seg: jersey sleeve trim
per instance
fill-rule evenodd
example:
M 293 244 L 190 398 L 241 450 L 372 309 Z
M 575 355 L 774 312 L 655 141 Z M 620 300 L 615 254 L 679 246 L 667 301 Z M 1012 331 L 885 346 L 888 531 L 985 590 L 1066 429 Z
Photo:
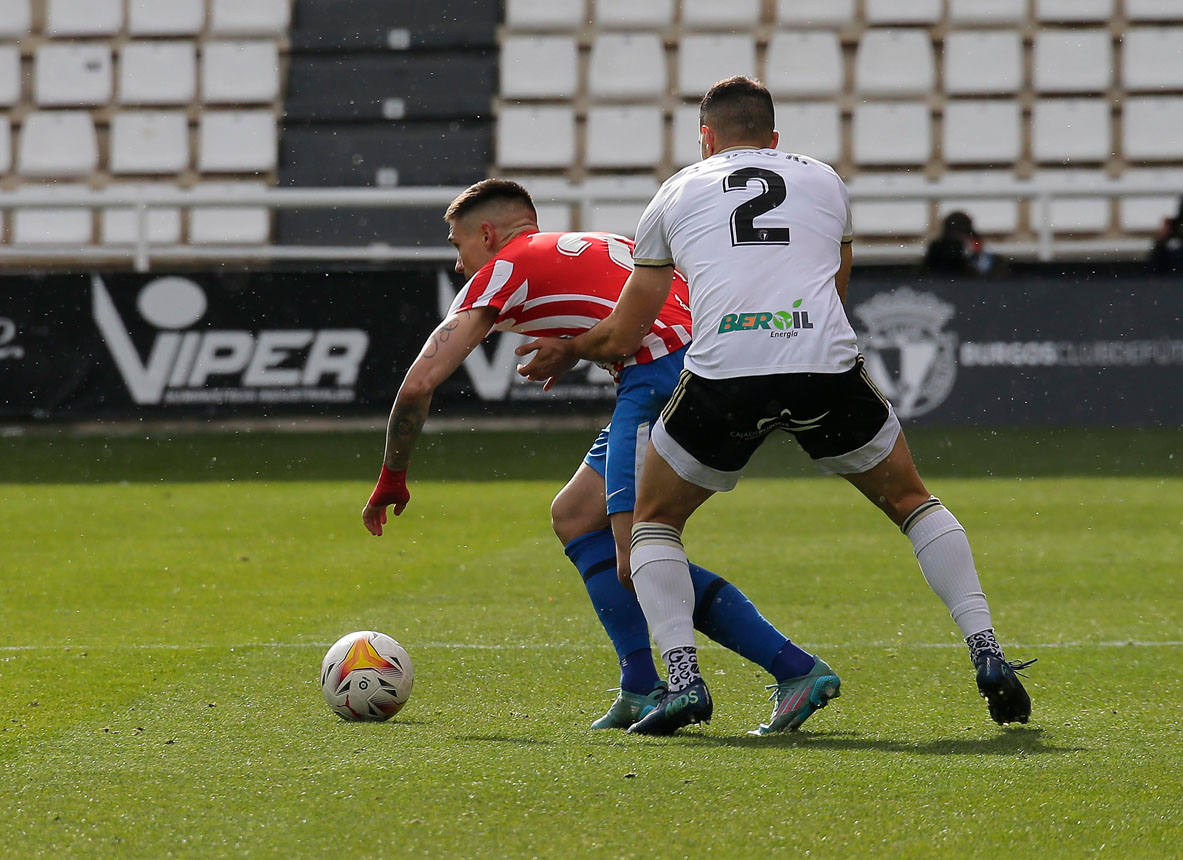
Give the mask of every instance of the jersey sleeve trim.
M 635 258 L 633 262 L 635 266 L 663 268 L 661 267 L 671 267 L 675 264 L 672 259 L 662 259 L 664 260 L 653 259 Z

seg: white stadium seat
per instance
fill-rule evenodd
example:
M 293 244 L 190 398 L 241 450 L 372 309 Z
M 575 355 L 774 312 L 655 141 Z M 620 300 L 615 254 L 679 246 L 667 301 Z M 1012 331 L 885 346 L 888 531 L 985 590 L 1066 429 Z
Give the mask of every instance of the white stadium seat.
M 119 77 L 119 99 L 123 104 L 162 105 L 186 104 L 195 100 L 196 94 L 197 67 L 195 47 L 192 41 L 152 41 L 128 42 L 121 51 Z
M 1109 103 L 1104 99 L 1049 99 L 1036 102 L 1032 114 L 1032 154 L 1037 162 L 1098 162 L 1106 160 L 1112 152 Z
M 113 35 L 121 29 L 123 24 L 123 0 L 46 0 L 46 34 L 57 37 Z
M 280 91 L 280 73 L 278 47 L 274 40 L 225 41 L 210 40 L 204 43 L 202 51 L 201 76 L 201 100 L 207 104 L 248 103 L 268 103 L 277 99 Z
M 0 45 L 0 105 L 11 106 L 19 102 L 21 98 L 21 74 L 20 51 L 17 45 Z
M 948 17 L 951 24 L 1011 24 L 1020 23 L 1025 20 L 1027 11 L 1027 0 L 965 0 L 948 0 Z
M 804 26 L 809 27 L 822 26 L 840 28 L 848 25 L 855 20 L 855 0 L 777 0 L 777 19 L 779 23 L 792 26 Z
M 111 52 L 105 43 L 62 43 L 44 43 L 36 49 L 34 65 L 34 101 L 41 106 L 77 106 L 105 104 L 110 101 L 113 91 Z
M 1099 233 L 1108 230 L 1111 220 L 1111 201 L 1105 197 L 1066 198 L 1060 197 L 1051 199 L 1049 210 L 1052 231 L 1057 234 L 1086 233 Z M 1037 187 L 1044 182 L 1060 185 L 1094 186 L 1107 180 L 1100 171 L 1070 170 L 1039 170 L 1033 177 L 1033 185 Z M 1041 206 L 1032 204 L 1030 218 L 1032 228 L 1038 230 L 1042 222 Z
M 650 176 L 605 176 L 588 178 L 583 184 L 583 190 L 593 195 L 587 209 L 582 230 L 611 232 L 634 238 L 637 225 L 647 202 L 657 190 L 657 182 Z
M 595 7 L 596 25 L 602 29 L 663 29 L 673 23 L 675 0 L 647 0 L 643 4 L 633 0 L 597 0 Z
M 728 0 L 724 3 L 717 0 L 681 0 L 681 24 L 687 28 L 730 28 L 738 30 L 752 27 L 759 23 L 760 13 L 760 0 Z
M 671 144 L 671 156 L 677 169 L 699 161 L 701 157 L 698 138 L 699 130 L 699 109 L 697 105 L 682 104 L 675 109 L 673 118 Z
M 998 170 L 947 172 L 942 180 L 942 186 L 957 187 L 959 196 L 943 198 L 938 205 L 938 219 L 942 218 L 951 212 L 959 210 L 970 214 L 977 231 L 988 234 L 1003 234 L 1015 232 L 1019 223 L 1019 201 L 1014 198 L 987 198 L 974 196 L 976 191 L 996 188 L 999 184 L 1012 178 L 1014 173 Z
M 948 102 L 945 107 L 943 130 L 943 152 L 945 161 L 951 164 L 986 164 L 1011 165 L 1018 159 L 1021 153 L 1022 140 L 1020 107 L 1013 99 L 989 101 L 969 100 Z
M 588 70 L 588 93 L 594 98 L 660 98 L 667 91 L 667 66 L 664 46 L 661 37 L 655 33 L 603 33 L 598 35 L 592 47 Z
M 595 106 L 588 110 L 586 132 L 586 166 L 595 168 L 652 167 L 662 159 L 664 147 L 664 122 L 660 108 L 647 106 Z
M 5 174 L 10 170 L 12 161 L 11 126 L 8 116 L 0 116 L 0 174 Z
M 206 16 L 205 0 L 128 0 L 128 31 L 135 36 L 167 36 L 194 35 L 200 33 L 205 24 Z
M 75 206 L 74 208 L 51 209 L 38 208 L 17 210 L 13 213 L 11 243 L 17 245 L 59 244 L 64 245 L 90 245 L 93 240 L 93 221 L 91 211 Z M 75 194 L 84 187 L 76 184 L 39 185 L 38 190 L 48 194 Z
M 290 0 L 210 0 L 209 28 L 212 35 L 223 36 L 283 35 L 288 29 L 291 13 Z
M 506 36 L 501 44 L 500 63 L 500 95 L 505 98 L 565 98 L 575 94 L 578 83 L 577 61 L 578 50 L 575 38 L 568 36 L 544 35 Z
M 1126 30 L 1123 43 L 1122 82 L 1126 91 L 1183 90 L 1183 27 L 1170 27 L 1139 27 Z M 1179 10 L 1183 14 L 1183 4 Z
M 831 31 L 803 30 L 799 31 L 778 31 L 772 37 L 767 48 L 765 83 L 774 95 L 801 96 L 834 95 L 843 91 L 845 72 L 841 49 L 837 34 Z
M 934 54 L 931 39 L 926 29 L 911 28 L 870 30 L 865 32 L 856 52 L 855 71 L 855 88 L 861 95 L 920 95 L 929 93 L 935 85 Z
M 929 203 L 922 199 L 907 199 L 894 199 L 853 200 L 851 204 L 852 218 L 856 250 L 861 236 L 920 236 L 929 232 Z M 929 186 L 920 175 L 894 172 L 889 174 L 861 173 L 847 184 L 853 196 L 864 189 L 887 189 L 901 195 L 907 191 Z
M 1132 97 L 1125 100 L 1123 108 L 1123 153 L 1126 159 L 1153 161 L 1179 161 L 1183 148 L 1183 96 L 1164 96 L 1160 97 Z
M 736 75 L 756 76 L 756 54 L 754 38 L 749 34 L 690 34 L 682 37 L 678 53 L 678 93 L 684 96 L 700 97 L 714 84 L 720 80 Z
M 931 120 L 927 103 L 919 102 L 874 102 L 856 104 L 853 116 L 853 157 L 858 164 L 911 165 L 925 164 L 931 157 Z
M 204 172 L 224 173 L 249 173 L 270 171 L 277 165 L 277 119 L 271 110 L 246 110 L 228 111 L 206 110 L 201 115 L 199 129 L 199 169 Z
M 254 245 L 266 243 L 270 235 L 270 218 L 266 207 L 192 207 L 189 214 L 189 243 L 194 244 L 249 244 Z M 233 196 L 235 192 L 260 190 L 266 187 L 264 183 L 241 182 L 237 183 L 203 183 L 202 188 L 220 192 L 228 196 Z
M 87 176 L 96 169 L 98 162 L 98 147 L 96 131 L 90 115 L 87 111 L 62 110 L 30 113 L 26 115 L 21 130 L 18 154 L 18 172 L 24 176 L 37 177 L 62 177 Z
M 0 37 L 7 38 L 19 38 L 24 36 L 31 30 L 32 18 L 31 0 L 0 0 Z
M 117 113 L 111 121 L 110 170 L 116 174 L 176 174 L 189 166 L 189 132 L 187 116 L 183 111 L 133 111 Z
M 1068 29 L 1064 30 L 1043 30 L 1035 36 L 1033 67 L 1033 80 L 1035 91 L 1044 93 L 1101 92 L 1111 86 L 1113 64 L 1112 37 L 1107 29 Z
M 575 112 L 570 106 L 503 106 L 499 112 L 496 130 L 497 164 L 501 167 L 550 168 L 564 168 L 570 166 L 575 157 Z
M 1114 14 L 1114 0 L 1035 0 L 1035 16 L 1038 21 L 1051 22 L 1108 21 Z
M 139 214 L 134 207 L 109 207 L 100 210 L 100 243 L 108 245 L 133 245 L 139 240 Z M 146 228 L 148 241 L 155 245 L 180 243 L 182 234 L 180 209 L 173 207 L 150 207 L 146 213 Z M 114 190 L 151 189 L 161 188 L 160 184 L 136 183 L 121 183 L 110 187 Z
M 1177 0 L 1125 0 L 1124 9 L 1127 19 L 1134 20 L 1183 21 L 1183 10 Z
M 1142 197 L 1124 197 L 1118 200 L 1119 223 L 1122 230 L 1126 232 L 1156 233 L 1162 226 L 1164 219 L 1175 216 L 1178 210 L 1179 200 L 1178 195 L 1158 195 Z
M 584 0 L 505 0 L 505 24 L 510 29 L 579 30 L 585 22 L 586 9 Z
M 829 100 L 820 102 L 793 101 L 788 103 L 775 105 L 776 126 L 780 133 L 778 149 L 808 156 L 830 163 L 838 161 L 842 155 L 842 144 L 839 106 Z
M 950 94 L 998 94 L 1019 92 L 1023 84 L 1023 47 L 1021 33 L 1010 29 L 952 31 L 947 34 L 944 43 L 944 90 Z
M 943 13 L 943 0 L 865 0 L 865 16 L 868 23 L 873 24 L 931 24 L 939 21 Z

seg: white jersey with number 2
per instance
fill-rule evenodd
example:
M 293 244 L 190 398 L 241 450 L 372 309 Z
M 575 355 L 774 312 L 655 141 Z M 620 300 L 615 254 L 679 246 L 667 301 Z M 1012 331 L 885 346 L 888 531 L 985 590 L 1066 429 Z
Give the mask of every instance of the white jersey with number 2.
M 680 171 L 663 184 L 640 219 L 634 253 L 636 265 L 675 265 L 687 277 L 694 334 L 684 365 L 699 376 L 713 379 L 786 373 L 837 373 L 852 368 L 857 356 L 856 339 L 835 287 L 842 243 L 851 241 L 852 230 L 848 197 L 844 183 L 830 166 L 811 158 L 770 149 L 739 148 L 723 151 Z

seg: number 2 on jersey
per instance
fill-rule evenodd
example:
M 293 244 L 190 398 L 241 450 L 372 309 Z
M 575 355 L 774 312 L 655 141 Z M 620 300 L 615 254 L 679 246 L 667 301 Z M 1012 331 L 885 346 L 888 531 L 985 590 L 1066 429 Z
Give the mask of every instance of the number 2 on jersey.
M 754 223 L 756 218 L 775 209 L 783 203 L 787 196 L 786 184 L 780 175 L 770 170 L 754 167 L 746 167 L 729 174 L 723 181 L 724 192 L 747 189 L 750 182 L 760 183 L 764 190 L 757 196 L 740 204 L 732 213 L 730 220 L 732 242 L 733 246 L 757 244 L 790 244 L 790 231 L 788 227 L 757 227 Z

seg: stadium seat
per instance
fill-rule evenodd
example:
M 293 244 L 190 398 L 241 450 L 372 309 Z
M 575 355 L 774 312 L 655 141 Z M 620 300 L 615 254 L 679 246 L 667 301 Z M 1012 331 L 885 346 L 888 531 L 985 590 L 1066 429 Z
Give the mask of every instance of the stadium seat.
M 268 103 L 276 100 L 280 92 L 280 72 L 278 48 L 274 40 L 226 41 L 209 40 L 203 44 L 201 70 L 201 100 L 208 104 L 229 104 Z
M 674 111 L 671 133 L 671 155 L 675 168 L 680 168 L 699 161 L 701 157 L 698 138 L 699 130 L 699 109 L 697 105 L 681 104 Z
M 1111 85 L 1113 64 L 1112 38 L 1106 29 L 1068 29 L 1064 30 L 1045 30 L 1038 33 L 1035 38 L 1033 61 L 1033 82 L 1035 90 L 1042 93 L 1103 92 Z
M 496 48 L 501 14 L 501 3 L 475 3 L 471 0 L 435 0 L 429 3 L 404 0 L 396 5 L 390 0 L 295 0 L 289 36 L 293 52 L 333 54 L 361 52 L 414 51 L 425 49 L 457 49 Z
M 657 181 L 649 176 L 607 176 L 590 178 L 583 183 L 582 189 L 592 195 L 581 226 L 582 230 L 611 232 L 634 238 L 637 225 L 647 202 L 657 190 Z
M 18 173 L 31 177 L 65 177 L 86 176 L 96 169 L 98 162 L 98 145 L 96 131 L 89 112 L 81 110 L 32 112 L 25 116 L 21 130 L 18 153 Z
M 1061 197 L 1050 200 L 1049 212 L 1052 231 L 1057 234 L 1074 233 L 1088 234 L 1105 232 L 1110 227 L 1112 206 L 1109 197 Z M 1041 183 L 1054 183 L 1058 185 L 1081 186 L 1094 186 L 1105 180 L 1104 175 L 1093 171 L 1067 169 L 1069 170 L 1038 170 L 1032 178 L 1034 188 L 1038 188 Z M 1038 230 L 1042 223 L 1041 207 L 1037 202 L 1032 204 L 1029 218 L 1033 229 Z
M 1091 21 L 1103 22 L 1109 20 L 1114 14 L 1114 0 L 1036 0 L 1035 7 L 1035 20 L 1046 22 L 1068 22 Z
M 64 43 L 44 43 L 37 48 L 34 63 L 34 99 L 38 106 L 76 106 L 105 104 L 110 101 L 112 94 L 112 67 L 110 48 L 104 43 Z
M 667 67 L 665 51 L 661 37 L 654 33 L 601 33 L 592 45 L 588 71 L 588 94 L 594 98 L 661 98 L 667 91 Z
M 942 187 L 957 188 L 956 196 L 945 197 L 938 203 L 938 220 L 953 211 L 963 211 L 970 215 L 977 230 L 985 234 L 1009 234 L 1017 230 L 1019 223 L 1019 201 L 1014 198 L 991 198 L 974 196 L 975 191 L 993 189 L 1014 175 L 1008 170 L 986 170 L 946 173 L 942 180 Z
M 820 26 L 839 28 L 849 25 L 855 18 L 855 0 L 777 0 L 777 20 L 781 25 L 813 27 Z
M 76 246 L 93 244 L 93 217 L 89 210 L 77 207 L 56 209 L 36 208 L 15 210 L 12 219 L 11 245 L 63 244 Z M 59 193 L 64 195 L 76 193 L 85 186 L 74 184 L 55 184 L 51 186 L 39 186 L 38 190 L 51 194 Z
M 285 34 L 290 23 L 290 0 L 210 0 L 209 31 L 214 36 L 261 36 L 265 35 L 280 36 Z
M 1183 90 L 1183 27 L 1139 27 L 1125 30 L 1122 54 L 1122 82 L 1126 91 Z
M 933 24 L 941 19 L 943 11 L 943 0 L 865 0 L 865 19 L 870 24 Z
M 929 93 L 935 85 L 934 56 L 931 38 L 926 30 L 917 28 L 868 30 L 864 34 L 857 49 L 855 65 L 855 88 L 861 95 L 921 95 Z
M 1124 9 L 1126 17 L 1131 20 L 1183 21 L 1183 12 L 1180 8 L 1177 0 L 1125 0 Z
M 735 75 L 756 76 L 756 53 L 754 40 L 750 34 L 716 34 L 691 34 L 681 37 L 678 55 L 678 91 L 680 95 L 700 98 L 714 84 L 720 80 Z
M 553 35 L 531 35 L 527 36 L 506 36 L 501 44 L 500 65 L 500 95 L 505 98 L 564 98 L 572 96 L 578 88 L 578 49 L 574 37 Z
M 927 104 L 922 102 L 882 102 L 856 104 L 853 115 L 853 158 L 860 164 L 906 165 L 927 163 L 931 156 L 931 120 Z
M 100 210 L 100 243 L 107 245 L 134 245 L 139 239 L 139 216 L 135 207 L 105 207 Z M 147 210 L 146 219 L 147 238 L 150 243 L 156 245 L 180 243 L 182 236 L 181 213 L 178 207 L 152 207 Z M 142 183 L 122 183 L 109 187 L 113 190 L 153 189 L 162 187 L 158 184 Z
M 169 36 L 194 35 L 201 32 L 205 24 L 206 12 L 204 0 L 128 0 L 128 32 L 134 36 Z
M 948 19 L 951 24 L 1016 24 L 1025 21 L 1027 10 L 1027 0 L 992 0 L 988 3 L 981 0 L 948 0 Z
M 58 37 L 91 36 L 113 35 L 123 27 L 123 0 L 46 0 L 46 20 L 45 31 L 48 35 Z
M 1100 162 L 1106 160 L 1112 152 L 1110 128 L 1110 107 L 1105 99 L 1050 99 L 1037 101 L 1032 112 L 1032 156 L 1039 163 Z
M 11 126 L 8 116 L 0 116 L 0 174 L 5 174 L 10 170 L 12 161 Z
M 876 200 L 854 200 L 851 204 L 852 223 L 854 231 L 856 254 L 860 238 L 868 236 L 890 236 L 911 237 L 922 236 L 930 232 L 929 203 L 924 200 Z M 869 178 L 864 184 L 882 184 L 878 178 Z
M 651 168 L 663 159 L 664 151 L 664 121 L 659 107 L 634 106 L 593 106 L 587 112 L 585 165 L 592 168 Z
M 585 24 L 586 12 L 584 0 L 505 0 L 505 24 L 509 30 L 565 30 L 572 31 L 580 29 Z
M 20 38 L 24 36 L 30 31 L 32 23 L 32 15 L 31 0 L 0 0 L 0 38 Z
M 836 32 L 815 30 L 778 31 L 771 38 L 767 49 L 765 83 L 774 96 L 804 96 L 833 95 L 843 92 L 845 70 L 840 43 Z
M 1013 99 L 989 101 L 981 100 L 951 101 L 945 105 L 943 128 L 943 153 L 945 161 L 951 164 L 991 164 L 1006 165 L 1013 164 L 1021 155 L 1022 139 L 1020 106 Z
M 498 116 L 496 135 L 497 164 L 502 167 L 543 168 L 567 168 L 575 159 L 575 117 L 573 108 L 565 106 L 504 106 Z
M 1180 200 L 1177 195 L 1157 195 L 1153 196 L 1124 197 L 1119 199 L 1118 210 L 1119 224 L 1123 232 L 1136 233 L 1156 233 L 1162 226 L 1164 219 L 1176 216 Z
M 750 29 L 760 22 L 760 0 L 728 0 L 724 3 L 717 0 L 681 0 L 681 23 L 684 28 L 699 29 Z
M 203 172 L 216 173 L 249 173 L 269 171 L 275 169 L 277 158 L 277 138 L 276 119 L 271 110 L 241 110 L 233 111 L 205 110 L 200 117 L 198 134 L 199 146 L 198 168 Z
M 663 29 L 673 24 L 674 0 L 648 0 L 642 4 L 635 0 L 598 0 L 595 4 L 595 23 L 601 29 Z
M 196 99 L 197 64 L 194 43 L 189 41 L 165 41 L 146 40 L 126 43 L 120 53 L 119 76 L 119 100 L 125 104 L 161 105 L 188 104 Z
M 1126 159 L 1149 161 L 1179 161 L 1183 148 L 1183 96 L 1164 96 L 1160 97 L 1132 97 L 1125 100 L 1123 108 L 1123 153 Z
M 775 105 L 776 124 L 780 134 L 779 150 L 810 156 L 828 163 L 836 162 L 842 158 L 842 144 L 839 106 L 830 101 L 808 102 L 794 100 L 788 103 Z
M 15 45 L 0 45 L 0 105 L 9 106 L 17 104 L 21 98 L 22 80 L 19 48 Z
M 173 174 L 181 172 L 189 166 L 189 129 L 186 114 L 181 111 L 131 111 L 118 113 L 111 119 L 110 138 L 110 171 L 116 174 Z
M 263 207 L 192 207 L 189 213 L 188 239 L 191 244 L 262 244 L 268 241 L 270 234 L 270 220 L 268 210 Z M 220 191 L 231 197 L 235 192 L 250 191 L 265 188 L 263 183 L 204 183 L 203 188 Z
M 949 95 L 1017 93 L 1023 86 L 1023 50 L 1022 37 L 1017 31 L 1009 29 L 952 31 L 944 39 L 944 89 Z

